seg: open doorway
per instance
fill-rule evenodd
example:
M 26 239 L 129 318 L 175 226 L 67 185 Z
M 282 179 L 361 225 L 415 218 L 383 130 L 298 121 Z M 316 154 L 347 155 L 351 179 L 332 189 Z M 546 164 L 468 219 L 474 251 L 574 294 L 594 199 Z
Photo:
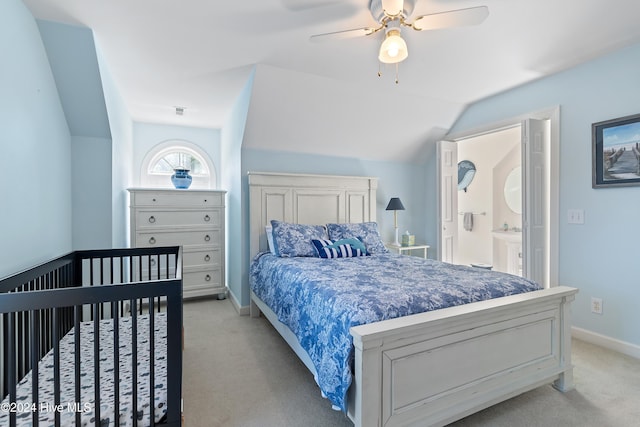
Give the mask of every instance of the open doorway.
M 515 120 L 459 135 L 449 135 L 450 139 L 441 142 L 438 148 L 439 208 L 438 257 L 443 261 L 464 264 L 477 264 L 494 267 L 498 270 L 521 275 L 537 281 L 547 287 L 557 284 L 558 177 L 559 135 L 559 108 Z M 467 155 L 465 144 L 480 143 L 476 138 L 483 138 L 482 147 L 486 148 L 478 158 L 482 168 L 486 169 L 482 175 L 477 175 L 459 200 L 458 177 L 459 150 L 462 146 L 462 155 Z M 521 190 L 520 199 L 521 213 L 516 202 L 507 200 L 519 180 Z M 521 152 L 509 145 L 500 145 L 499 138 L 515 135 Z M 478 186 L 474 197 L 469 197 L 474 185 Z M 476 214 L 471 216 L 473 223 L 469 231 L 469 213 Z M 473 244 L 481 249 L 468 248 Z M 516 163 L 520 157 L 520 169 Z
M 510 128 L 458 141 L 458 186 L 457 197 L 459 218 L 456 249 L 453 254 L 453 263 L 478 266 L 522 276 L 522 212 L 521 185 L 522 179 L 521 156 L 521 127 L 518 125 Z M 470 162 L 476 168 L 473 178 L 468 185 L 460 180 L 464 177 L 464 162 Z

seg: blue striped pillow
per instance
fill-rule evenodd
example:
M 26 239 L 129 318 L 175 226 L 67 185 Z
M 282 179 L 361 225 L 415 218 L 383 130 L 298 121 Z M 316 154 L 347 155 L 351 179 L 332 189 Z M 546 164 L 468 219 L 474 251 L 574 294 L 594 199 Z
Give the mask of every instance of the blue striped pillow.
M 347 243 L 336 245 L 334 241 L 326 239 L 312 239 L 312 243 L 319 257 L 328 259 L 337 258 L 342 258 L 364 256 L 366 255 L 366 251 L 363 252 L 360 248 L 356 248 Z

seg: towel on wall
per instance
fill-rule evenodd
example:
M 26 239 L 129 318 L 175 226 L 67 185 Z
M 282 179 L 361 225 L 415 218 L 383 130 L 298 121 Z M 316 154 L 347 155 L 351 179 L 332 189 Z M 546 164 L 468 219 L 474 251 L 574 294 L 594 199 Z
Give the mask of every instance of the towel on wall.
M 464 229 L 467 231 L 472 231 L 473 227 L 473 213 L 471 212 L 465 212 L 464 214 L 463 221 Z

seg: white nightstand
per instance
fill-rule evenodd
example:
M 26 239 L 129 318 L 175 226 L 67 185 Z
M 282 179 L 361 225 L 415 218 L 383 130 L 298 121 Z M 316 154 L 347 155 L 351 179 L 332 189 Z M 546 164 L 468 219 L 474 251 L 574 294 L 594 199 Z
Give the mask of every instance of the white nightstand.
M 422 256 L 425 260 L 427 257 L 427 252 L 430 245 L 420 245 L 402 246 L 398 246 L 391 244 L 387 244 L 385 245 L 390 251 L 394 251 L 402 256 L 404 254 L 411 255 L 413 250 L 422 250 Z

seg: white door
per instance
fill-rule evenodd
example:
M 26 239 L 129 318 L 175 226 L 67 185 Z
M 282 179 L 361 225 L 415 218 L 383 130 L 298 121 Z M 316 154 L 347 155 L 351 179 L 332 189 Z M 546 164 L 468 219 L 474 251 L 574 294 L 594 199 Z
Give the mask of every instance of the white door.
M 548 272 L 548 246 L 547 232 L 549 219 L 548 215 L 549 209 L 548 203 L 549 197 L 548 184 L 548 134 L 546 121 L 527 119 L 522 122 L 522 165 L 523 234 L 523 275 L 545 286 L 549 285 Z
M 438 259 L 442 261 L 452 263 L 454 258 L 458 227 L 457 220 L 457 149 L 457 143 L 449 141 L 440 141 L 437 146 L 437 160 L 438 170 L 437 174 L 439 179 L 438 187 L 439 195 L 438 199 L 440 204 L 439 208 Z

